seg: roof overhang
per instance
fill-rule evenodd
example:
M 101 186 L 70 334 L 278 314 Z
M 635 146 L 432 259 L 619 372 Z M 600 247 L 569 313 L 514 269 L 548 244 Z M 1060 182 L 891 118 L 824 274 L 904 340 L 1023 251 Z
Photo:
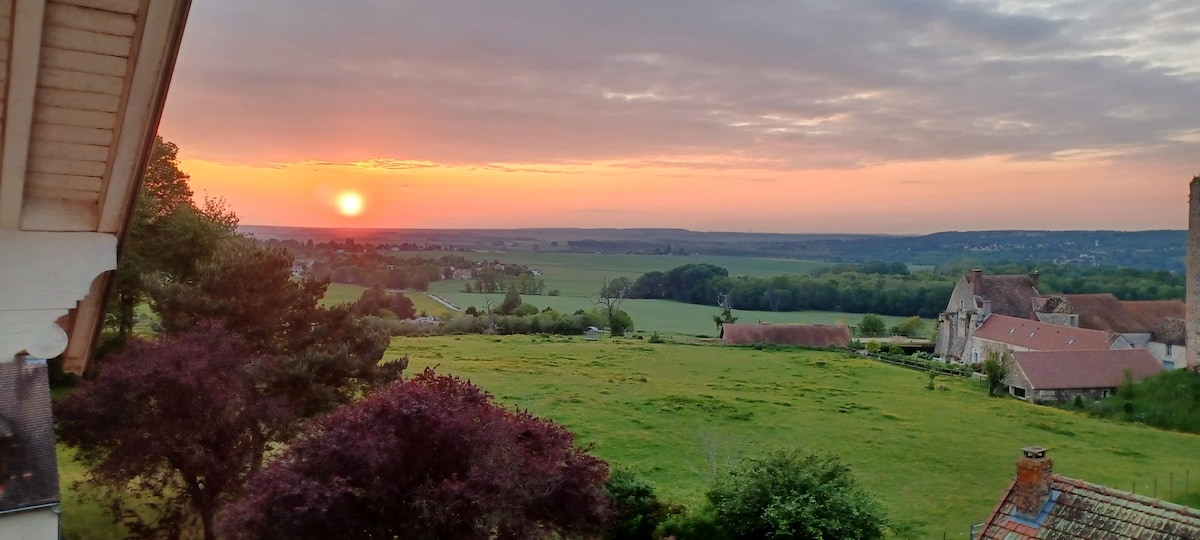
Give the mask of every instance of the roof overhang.
M 64 354 L 64 370 L 79 373 L 85 368 L 104 315 L 105 301 L 155 137 L 191 0 L 0 0 L 0 177 L 0 360 L 24 351 L 43 358 Z

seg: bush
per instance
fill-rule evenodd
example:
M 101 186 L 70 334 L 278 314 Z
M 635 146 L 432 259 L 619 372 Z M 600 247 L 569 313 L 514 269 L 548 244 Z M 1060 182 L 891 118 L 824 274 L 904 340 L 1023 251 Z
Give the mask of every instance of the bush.
M 665 343 L 666 340 L 656 331 L 653 331 L 648 340 L 651 343 Z
M 873 314 L 866 314 L 860 321 L 857 328 L 861 336 L 879 336 L 884 334 L 887 330 L 886 324 L 882 318 Z
M 726 540 L 730 538 L 727 532 L 717 523 L 716 518 L 710 511 L 675 515 L 667 519 L 658 529 L 655 534 L 655 538 L 674 538 L 678 540 Z
M 904 349 L 897 345 L 890 345 L 887 351 L 888 355 L 899 356 L 905 356 Z
M 761 458 L 748 458 L 718 482 L 707 495 L 712 507 L 716 525 L 725 530 L 731 540 L 784 539 L 882 539 L 887 520 L 883 508 L 853 478 L 849 467 L 832 455 L 806 454 L 794 450 L 773 452 Z
M 655 531 L 661 523 L 673 515 L 681 513 L 682 507 L 661 501 L 654 491 L 653 486 L 629 470 L 619 470 L 612 473 L 605 485 L 606 491 L 612 502 L 612 515 L 604 538 L 608 540 L 652 540 Z

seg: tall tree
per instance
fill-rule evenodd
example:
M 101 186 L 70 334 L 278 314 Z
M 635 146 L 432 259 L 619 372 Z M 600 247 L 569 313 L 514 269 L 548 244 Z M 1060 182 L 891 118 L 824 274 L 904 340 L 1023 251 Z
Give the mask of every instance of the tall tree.
M 237 490 L 261 460 L 269 441 L 276 438 L 287 416 L 283 400 L 265 395 L 256 389 L 256 381 L 271 362 L 266 358 L 250 361 L 236 339 L 214 326 L 206 326 L 155 342 L 134 342 L 130 348 L 107 359 L 99 378 L 85 384 L 55 406 L 59 440 L 78 448 L 77 458 L 89 467 L 90 481 L 113 512 L 133 535 L 144 538 L 176 538 L 199 523 L 206 539 L 214 538 L 212 523 L 216 510 Z
M 621 277 L 611 280 L 603 279 L 599 292 L 597 303 L 603 306 L 608 320 L 611 336 L 622 336 L 627 329 L 626 318 L 620 310 L 621 303 L 629 294 L 632 288 L 632 283 L 627 277 Z
M 149 288 L 159 281 L 185 282 L 193 278 L 198 266 L 211 256 L 221 241 L 234 235 L 238 218 L 218 199 L 207 199 L 201 207 L 192 201 L 193 193 L 188 184 L 188 176 L 179 167 L 177 146 L 157 136 L 135 208 L 115 284 L 115 291 L 109 307 L 109 324 L 116 329 L 122 341 L 132 332 L 135 307 L 145 300 Z
M 315 424 L 248 484 L 245 497 L 224 511 L 219 526 L 225 537 L 237 539 L 297 538 L 333 538 L 350 534 L 358 538 L 428 538 L 473 540 L 543 538 L 573 538 L 600 532 L 609 507 L 604 488 L 608 465 L 574 445 L 572 433 L 557 424 L 496 405 L 489 394 L 463 380 L 428 371 L 336 411 Z

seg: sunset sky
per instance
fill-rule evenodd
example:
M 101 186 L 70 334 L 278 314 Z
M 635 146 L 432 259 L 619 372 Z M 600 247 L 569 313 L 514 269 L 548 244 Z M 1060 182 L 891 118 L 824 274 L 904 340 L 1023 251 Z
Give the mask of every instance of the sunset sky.
M 924 233 L 943 230 L 1018 229 L 1152 229 L 1185 227 L 1187 183 L 1200 169 L 1200 4 L 1194 0 L 946 1 L 929 0 L 759 1 L 701 0 L 428 0 L 207 0 L 194 2 L 159 133 L 177 144 L 197 195 L 223 196 L 245 224 L 398 228 L 673 227 L 719 231 Z M 346 198 L 347 191 L 362 195 L 360 212 L 348 217 Z

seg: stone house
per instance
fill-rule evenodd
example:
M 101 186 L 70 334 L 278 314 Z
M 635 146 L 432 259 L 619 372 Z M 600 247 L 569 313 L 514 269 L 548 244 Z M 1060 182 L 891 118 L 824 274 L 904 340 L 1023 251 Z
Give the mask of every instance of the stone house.
M 1011 395 L 1034 403 L 1065 402 L 1080 396 L 1092 400 L 1108 397 L 1129 377 L 1135 382 L 1162 371 L 1162 367 L 1148 350 L 1135 348 L 1114 350 L 1032 351 L 1014 352 L 1008 375 L 1004 381 Z
M 1121 301 L 1110 293 L 1043 295 L 1037 290 L 1039 274 L 990 276 L 975 268 L 957 282 L 946 310 L 940 314 L 934 354 L 948 362 L 973 363 L 972 336 L 992 314 L 996 314 L 1061 326 L 1066 326 L 1121 334 L 1132 347 L 1149 349 L 1166 369 L 1182 366 L 1186 351 L 1184 344 L 1173 331 L 1173 325 L 1162 326 L 1170 319 L 1185 319 L 1186 305 L 1180 301 Z M 1172 342 L 1154 341 L 1156 335 Z
M 952 362 L 970 362 L 968 345 L 974 332 L 983 324 L 985 319 L 994 314 L 1023 319 L 1035 319 L 1032 300 L 1037 296 L 1038 274 L 1024 275 L 985 275 L 981 269 L 975 269 L 957 281 L 946 310 L 939 315 L 934 355 Z
M 1144 539 L 1200 539 L 1200 511 L 1195 509 L 1085 481 L 1054 474 L 1052 461 L 1043 447 L 1031 446 L 1022 449 L 1022 457 L 1016 462 L 1016 477 L 992 513 L 981 526 L 979 540 L 1024 540 L 1048 538 L 1063 539 L 1131 538 Z
M 1031 320 L 993 314 L 988 317 L 972 334 L 965 349 L 967 356 L 964 361 L 971 364 L 982 363 L 989 351 L 1062 351 L 1128 349 L 1133 347 L 1122 334 L 1052 324 Z

